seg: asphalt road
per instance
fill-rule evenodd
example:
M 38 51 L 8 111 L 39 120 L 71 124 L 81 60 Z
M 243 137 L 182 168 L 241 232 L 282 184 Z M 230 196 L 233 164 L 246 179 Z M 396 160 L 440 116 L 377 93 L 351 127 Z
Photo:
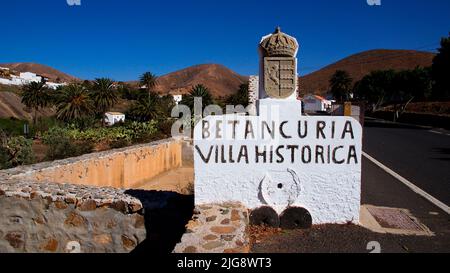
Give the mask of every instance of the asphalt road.
M 384 122 L 377 120 L 367 120 L 364 127 L 363 150 L 368 154 L 408 180 L 423 190 L 447 205 L 450 206 L 450 133 L 443 130 L 389 123 Z

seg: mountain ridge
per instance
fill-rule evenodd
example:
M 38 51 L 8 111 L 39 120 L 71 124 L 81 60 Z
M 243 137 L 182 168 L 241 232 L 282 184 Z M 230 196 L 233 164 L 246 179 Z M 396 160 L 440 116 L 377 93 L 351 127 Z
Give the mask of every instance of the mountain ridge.
M 354 83 L 360 80 L 372 71 L 393 69 L 394 70 L 413 69 L 416 67 L 424 67 L 431 66 L 435 54 L 430 52 L 409 50 L 375 49 L 353 54 L 345 58 L 341 59 L 318 70 L 300 77 L 300 96 L 311 93 L 322 95 L 326 95 L 329 87 L 329 80 L 336 70 L 346 70 L 352 78 Z
M 41 64 L 29 62 L 19 62 L 17 63 L 0 63 L 0 67 L 3 67 L 20 72 L 30 72 L 46 77 L 50 79 L 50 81 L 56 82 L 58 78 L 63 82 L 68 82 L 77 81 L 79 80 L 75 77 L 49 66 Z
M 418 66 L 425 67 L 431 65 L 435 54 L 430 52 L 410 50 L 374 49 L 353 54 L 308 74 L 299 77 L 299 87 L 301 95 L 312 93 L 323 95 L 327 93 L 330 78 L 336 70 L 347 70 L 355 82 L 359 80 L 366 75 L 375 70 L 390 69 L 398 70 L 405 69 L 412 69 Z M 240 84 L 247 82 L 249 77 L 238 73 L 220 64 L 199 64 L 160 76 L 155 91 L 161 94 L 187 94 L 193 86 L 197 84 L 202 84 L 208 87 L 215 98 L 226 97 L 234 93 L 238 90 Z M 21 72 L 27 71 L 39 74 L 47 77 L 54 81 L 59 78 L 63 81 L 69 82 L 80 80 L 75 77 L 48 66 L 34 63 L 8 63 L 4 64 L 0 64 L 0 67 L 6 67 Z M 127 83 L 138 85 L 138 81 L 128 81 Z

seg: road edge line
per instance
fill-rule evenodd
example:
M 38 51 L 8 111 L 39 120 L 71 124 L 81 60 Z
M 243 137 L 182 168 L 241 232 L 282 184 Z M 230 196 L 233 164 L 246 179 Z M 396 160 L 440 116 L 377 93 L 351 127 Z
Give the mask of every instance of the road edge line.
M 363 156 L 392 176 L 398 180 L 409 188 L 417 194 L 421 196 L 438 207 L 445 212 L 450 215 L 450 207 L 445 204 L 426 192 L 415 185 L 397 173 L 381 163 L 367 153 L 363 152 Z

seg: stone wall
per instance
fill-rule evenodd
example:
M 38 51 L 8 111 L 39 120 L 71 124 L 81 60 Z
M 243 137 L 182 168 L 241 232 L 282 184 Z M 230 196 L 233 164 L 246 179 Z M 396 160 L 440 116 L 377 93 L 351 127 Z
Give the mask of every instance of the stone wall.
M 66 183 L 99 186 L 105 186 L 119 188 L 135 188 L 164 172 L 180 167 L 182 164 L 182 142 L 170 139 L 148 144 L 86 155 L 79 157 L 27 166 L 5 171 L 4 174 L 13 179 L 26 179 L 36 181 L 48 181 L 60 183 Z
M 148 225 L 144 217 L 153 208 L 149 205 L 142 207 L 145 202 L 131 196 L 125 189 L 135 188 L 162 173 L 182 166 L 183 142 L 171 139 L 151 143 L 61 160 L 0 171 L 0 252 L 78 252 L 85 253 L 130 252 L 146 239 Z
M 250 247 L 248 228 L 249 222 L 248 209 L 239 203 L 225 203 L 221 204 L 208 204 L 196 207 L 193 218 L 186 227 L 186 232 L 183 236 L 180 243 L 176 245 L 174 253 L 249 253 Z
M 256 102 L 259 98 L 259 76 L 250 76 L 249 79 L 249 103 L 252 104 L 256 104 Z
M 21 182 L 12 180 L 0 182 L 0 253 L 25 253 L 47 252 L 52 253 L 88 253 L 129 252 L 146 238 L 146 232 L 142 204 L 139 200 L 127 195 L 121 190 L 110 188 L 98 188 L 86 186 L 53 183 L 35 182 Z

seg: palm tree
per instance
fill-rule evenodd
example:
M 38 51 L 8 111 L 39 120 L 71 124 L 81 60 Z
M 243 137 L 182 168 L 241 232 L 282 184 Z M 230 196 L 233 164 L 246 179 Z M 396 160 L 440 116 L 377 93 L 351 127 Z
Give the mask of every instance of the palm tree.
M 158 77 L 154 74 L 150 72 L 145 72 L 140 78 L 140 84 L 143 86 L 145 86 L 149 93 L 153 90 L 153 88 L 157 86 L 157 83 Z
M 104 116 L 107 111 L 118 102 L 118 95 L 114 87 L 114 83 L 111 79 L 105 78 L 99 78 L 94 80 L 93 89 L 91 95 L 92 100 L 94 104 L 95 109 L 101 114 L 102 118 L 102 125 L 106 124 L 105 123 Z
M 339 70 L 337 70 L 333 75 L 330 80 L 330 86 L 331 92 L 333 96 L 336 100 L 341 101 L 348 100 L 351 91 L 351 87 L 353 79 L 350 76 L 347 71 Z
M 129 112 L 130 116 L 140 121 L 147 121 L 151 120 L 158 119 L 163 115 L 160 103 L 160 99 L 158 95 L 154 93 L 149 93 L 148 95 L 139 99 L 131 108 Z
M 226 102 L 230 104 L 235 106 L 240 105 L 247 107 L 249 103 L 249 84 L 247 83 L 243 84 L 241 84 L 238 91 L 234 94 L 230 96 L 226 99 Z
M 78 121 L 86 117 L 90 116 L 93 112 L 94 107 L 88 92 L 82 85 L 78 84 L 70 84 L 64 88 L 57 100 L 57 118 L 66 122 Z
M 36 124 L 37 116 L 37 112 L 39 108 L 43 108 L 49 105 L 51 100 L 48 88 L 45 85 L 45 81 L 39 82 L 32 82 L 28 84 L 23 86 L 22 91 L 22 103 L 28 107 L 34 109 L 33 123 Z
M 182 104 L 188 106 L 193 112 L 195 98 L 201 98 L 202 102 L 203 108 L 214 103 L 214 101 L 212 97 L 208 88 L 203 85 L 199 84 L 193 87 L 188 95 L 184 97 L 180 104 Z

